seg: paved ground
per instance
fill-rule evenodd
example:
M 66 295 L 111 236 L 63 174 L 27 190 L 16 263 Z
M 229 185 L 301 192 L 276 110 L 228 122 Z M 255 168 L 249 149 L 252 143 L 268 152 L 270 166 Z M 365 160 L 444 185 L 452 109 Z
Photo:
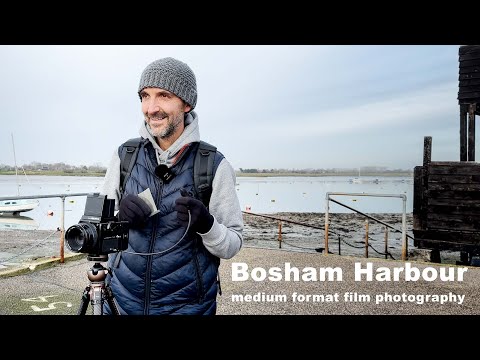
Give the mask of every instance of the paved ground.
M 427 280 L 406 281 L 402 272 L 398 281 L 381 281 L 389 271 L 406 266 L 405 262 L 399 261 L 374 259 L 252 248 L 244 248 L 231 260 L 221 260 L 221 274 L 223 295 L 219 296 L 218 315 L 270 314 L 355 315 L 373 314 L 384 315 L 390 314 L 401 315 L 465 315 L 480 314 L 480 268 L 414 262 L 410 263 L 413 268 L 429 277 L 443 269 L 451 271 L 456 277 L 454 281 Z M 78 309 L 83 291 L 88 283 L 87 272 L 92 265 L 83 255 L 75 254 L 61 264 L 54 258 L 29 263 L 30 267 L 18 267 L 14 269 L 0 270 L 0 314 L 6 315 L 13 314 L 31 315 L 36 314 L 75 315 Z M 299 274 L 319 275 L 321 269 L 328 270 L 339 268 L 335 274 L 342 273 L 342 279 L 336 277 L 331 281 L 309 281 L 305 278 L 298 281 L 255 281 L 250 277 L 260 277 L 264 268 L 268 272 L 269 268 L 278 267 L 277 273 L 283 277 L 286 262 L 299 269 Z M 244 281 L 232 281 L 232 263 L 244 263 L 248 265 L 249 280 Z M 369 263 L 374 273 L 374 281 L 355 281 L 355 263 L 365 269 Z M 464 280 L 459 282 L 458 273 L 464 271 Z M 375 280 L 375 275 L 379 270 L 382 277 Z M 89 305 L 88 314 L 92 311 Z

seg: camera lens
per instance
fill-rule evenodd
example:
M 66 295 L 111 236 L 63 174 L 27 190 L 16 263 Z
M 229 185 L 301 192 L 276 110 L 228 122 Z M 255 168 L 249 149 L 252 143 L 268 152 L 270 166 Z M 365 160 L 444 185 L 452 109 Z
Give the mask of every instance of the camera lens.
M 98 237 L 97 231 L 94 225 L 87 223 L 79 223 L 68 228 L 65 234 L 65 239 L 71 251 L 76 252 L 88 253 L 94 251 L 97 243 Z

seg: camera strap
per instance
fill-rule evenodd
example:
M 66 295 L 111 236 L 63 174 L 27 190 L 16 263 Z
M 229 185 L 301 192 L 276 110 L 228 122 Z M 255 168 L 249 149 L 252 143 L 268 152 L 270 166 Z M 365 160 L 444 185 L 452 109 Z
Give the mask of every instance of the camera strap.
M 124 192 L 126 183 L 136 161 L 137 156 L 140 145 L 144 139 L 141 138 L 132 138 L 125 142 L 122 147 L 119 156 L 121 161 L 120 168 L 120 193 L 122 197 Z
M 115 259 L 114 259 L 112 268 L 118 268 L 119 264 L 122 254 L 122 252 L 117 252 L 119 253 L 116 253 L 112 256 L 115 256 Z
M 194 162 L 194 185 L 199 199 L 208 209 L 212 189 L 214 162 L 215 154 L 218 148 L 203 141 L 200 140 Z

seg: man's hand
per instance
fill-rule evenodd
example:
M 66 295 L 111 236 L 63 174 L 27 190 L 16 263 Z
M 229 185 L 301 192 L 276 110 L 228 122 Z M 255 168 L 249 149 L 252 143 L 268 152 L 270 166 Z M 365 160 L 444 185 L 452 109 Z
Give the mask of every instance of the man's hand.
M 181 191 L 181 195 L 176 201 L 175 209 L 177 212 L 177 218 L 181 224 L 186 227 L 188 225 L 189 217 L 188 211 L 190 210 L 191 220 L 190 227 L 200 234 L 204 234 L 209 232 L 213 225 L 214 219 L 202 202 L 194 198 L 190 197 L 186 191 L 182 189 Z
M 151 210 L 147 204 L 141 198 L 136 195 L 128 194 L 121 201 L 119 205 L 119 210 L 118 217 L 120 221 L 128 221 L 131 227 L 143 227 L 145 224 L 151 212 Z

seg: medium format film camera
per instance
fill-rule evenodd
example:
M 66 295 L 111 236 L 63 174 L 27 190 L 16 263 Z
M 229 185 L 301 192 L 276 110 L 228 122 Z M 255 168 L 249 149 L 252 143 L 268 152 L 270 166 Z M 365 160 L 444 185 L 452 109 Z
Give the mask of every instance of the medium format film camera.
M 129 234 L 128 222 L 124 221 L 119 221 L 114 215 L 115 200 L 106 198 L 106 196 L 95 193 L 87 196 L 84 214 L 80 219 L 79 223 L 68 228 L 65 233 L 65 239 L 70 250 L 74 252 L 87 253 L 92 259 L 99 258 L 103 258 L 110 253 L 126 250 L 128 246 L 128 232 Z

